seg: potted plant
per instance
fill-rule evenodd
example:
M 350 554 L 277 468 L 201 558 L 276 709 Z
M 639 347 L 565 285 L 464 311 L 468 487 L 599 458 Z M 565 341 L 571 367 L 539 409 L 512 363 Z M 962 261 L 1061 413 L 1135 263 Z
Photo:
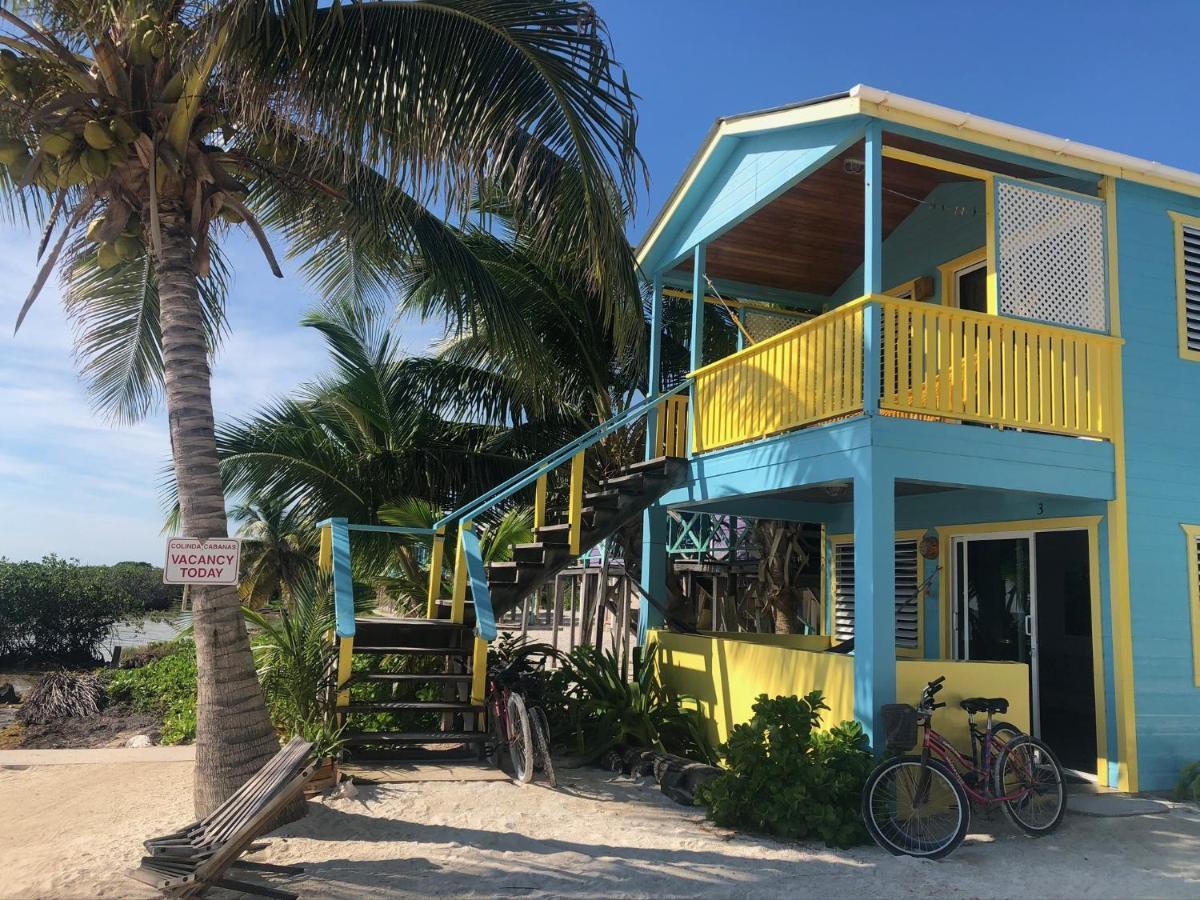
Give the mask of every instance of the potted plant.
M 344 745 L 344 736 L 345 724 L 339 724 L 331 717 L 301 728 L 301 735 L 313 744 L 313 752 L 318 761 L 317 767 L 305 790 L 306 796 L 312 796 L 334 787 L 338 782 L 338 764 Z

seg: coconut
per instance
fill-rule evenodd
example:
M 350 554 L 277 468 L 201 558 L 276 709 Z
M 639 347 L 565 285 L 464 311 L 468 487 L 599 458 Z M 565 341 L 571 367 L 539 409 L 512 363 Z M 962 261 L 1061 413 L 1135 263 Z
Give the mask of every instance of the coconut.
M 111 131 L 101 122 L 97 120 L 91 120 L 86 123 L 83 131 L 84 139 L 91 148 L 102 151 L 110 149 L 115 145 L 114 137 Z
M 126 120 L 120 117 L 114 117 L 110 122 L 110 129 L 117 141 L 123 144 L 128 144 L 133 142 L 137 137 L 139 133 L 137 129 Z
M 113 245 L 120 259 L 126 261 L 134 259 L 142 253 L 142 242 L 134 237 L 123 235 L 115 241 Z
M 109 243 L 103 243 L 99 245 L 97 253 L 97 262 L 100 268 L 105 270 L 110 269 L 117 265 L 121 262 L 121 258 L 115 246 Z
M 106 221 L 105 217 L 101 216 L 93 219 L 89 224 L 86 230 L 85 235 L 88 240 L 94 242 L 99 242 L 99 234 Z
M 105 152 L 97 149 L 89 148 L 81 156 L 81 163 L 84 170 L 88 175 L 94 178 L 102 178 L 107 177 L 111 170 L 111 164 Z
M 182 95 L 184 84 L 183 76 L 181 72 L 176 72 L 168 82 L 164 86 L 160 95 L 160 100 L 165 103 L 174 103 L 178 102 Z
M 49 155 L 59 157 L 66 153 L 74 144 L 75 134 L 69 131 L 57 131 L 41 135 L 39 148 Z

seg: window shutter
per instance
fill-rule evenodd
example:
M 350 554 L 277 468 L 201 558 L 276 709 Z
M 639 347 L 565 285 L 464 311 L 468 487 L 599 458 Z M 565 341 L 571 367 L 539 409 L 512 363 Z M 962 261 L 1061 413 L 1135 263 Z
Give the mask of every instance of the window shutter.
M 1181 301 L 1184 306 L 1184 326 L 1186 330 L 1186 346 L 1188 350 L 1200 352 L 1200 229 L 1186 224 L 1180 224 L 1180 238 L 1182 245 L 1184 295 Z
M 914 540 L 902 540 L 895 543 L 895 587 L 896 619 L 895 640 L 897 648 L 914 649 L 918 647 L 919 612 L 915 598 L 920 584 L 918 542 Z M 834 545 L 834 615 L 833 630 L 836 641 L 850 640 L 854 635 L 855 587 L 854 568 L 854 543 L 840 543 Z

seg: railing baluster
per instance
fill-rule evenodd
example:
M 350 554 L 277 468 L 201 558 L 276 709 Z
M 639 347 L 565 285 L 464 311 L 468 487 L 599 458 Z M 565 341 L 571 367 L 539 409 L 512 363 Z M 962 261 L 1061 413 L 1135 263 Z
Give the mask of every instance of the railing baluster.
M 432 540 L 427 596 L 426 618 L 431 619 L 438 618 L 437 611 L 437 603 L 440 597 L 444 554 L 445 534 L 445 527 L 437 530 Z
M 464 543 L 464 533 L 473 527 L 473 521 L 462 521 L 459 525 L 456 541 L 456 549 L 452 592 L 450 621 L 456 624 L 462 624 L 465 620 L 465 603 L 468 580 L 468 573 Z
M 585 451 L 581 450 L 572 458 L 571 465 L 569 495 L 569 511 L 568 515 L 569 529 L 569 551 L 572 556 L 578 556 L 582 551 L 582 513 L 584 486 L 584 471 Z

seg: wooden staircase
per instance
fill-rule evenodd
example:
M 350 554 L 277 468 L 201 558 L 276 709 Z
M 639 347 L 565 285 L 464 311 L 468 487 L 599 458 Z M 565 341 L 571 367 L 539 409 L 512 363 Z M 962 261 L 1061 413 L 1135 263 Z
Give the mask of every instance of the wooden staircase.
M 394 758 L 462 755 L 481 750 L 488 738 L 483 726 L 483 704 L 471 700 L 475 645 L 473 600 L 467 597 L 462 624 L 449 621 L 452 600 L 438 600 L 434 619 L 365 617 L 355 619 L 355 634 L 351 651 L 354 657 L 371 657 L 371 668 L 352 673 L 338 711 L 349 717 L 345 742 L 355 755 Z M 583 496 L 580 547 L 590 549 L 642 514 L 647 507 L 682 480 L 688 463 L 677 457 L 660 457 L 627 466 Z M 512 561 L 489 564 L 486 571 L 492 606 L 497 619 L 573 562 L 566 511 L 560 511 L 535 531 L 536 542 L 516 545 Z

